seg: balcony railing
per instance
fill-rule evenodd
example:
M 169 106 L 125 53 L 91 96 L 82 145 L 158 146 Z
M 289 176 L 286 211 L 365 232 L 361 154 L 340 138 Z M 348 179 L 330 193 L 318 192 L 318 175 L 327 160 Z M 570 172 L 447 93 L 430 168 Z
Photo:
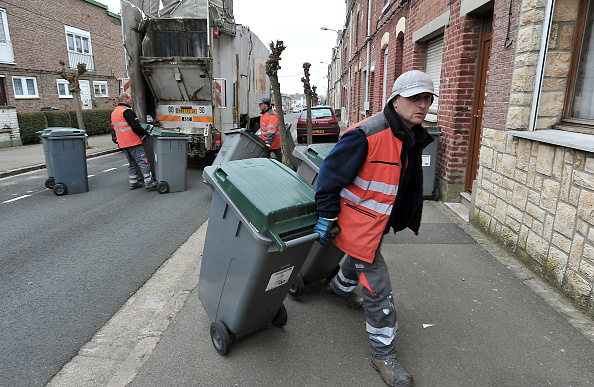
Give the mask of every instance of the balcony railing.
M 69 66 L 73 69 L 77 69 L 78 63 L 82 63 L 86 64 L 86 69 L 89 71 L 94 71 L 94 62 L 93 55 L 89 54 L 76 53 L 72 52 L 68 52 L 69 60 Z
M 14 57 L 12 43 L 10 40 L 0 40 L 0 63 L 14 63 Z

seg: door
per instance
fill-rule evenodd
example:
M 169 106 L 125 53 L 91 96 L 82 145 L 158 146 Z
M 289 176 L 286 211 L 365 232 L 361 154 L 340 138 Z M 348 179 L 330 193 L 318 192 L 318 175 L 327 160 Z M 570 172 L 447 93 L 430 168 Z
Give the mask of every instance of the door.
M 479 50 L 474 91 L 474 98 L 472 112 L 469 147 L 468 157 L 467 161 L 465 183 L 465 191 L 469 193 L 472 191 L 472 185 L 477 173 L 479 164 L 479 155 L 480 145 L 483 108 L 486 95 L 487 78 L 491 48 L 492 25 L 493 15 L 491 14 L 484 17 L 482 23 L 479 44 Z
M 2 106 L 7 105 L 7 101 L 5 83 L 5 79 L 4 77 L 0 77 L 0 106 Z
M 82 103 L 82 108 L 85 109 L 92 109 L 92 105 L 90 83 L 88 80 L 79 80 L 80 90 L 80 95 Z

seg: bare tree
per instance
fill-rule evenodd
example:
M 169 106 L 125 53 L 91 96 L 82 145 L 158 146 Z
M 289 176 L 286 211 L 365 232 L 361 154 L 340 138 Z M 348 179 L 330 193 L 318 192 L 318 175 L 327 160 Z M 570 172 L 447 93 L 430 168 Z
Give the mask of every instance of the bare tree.
M 310 85 L 310 74 L 309 70 L 312 65 L 308 62 L 303 63 L 304 73 L 305 76 L 301 79 L 304 85 L 304 93 L 306 96 L 306 105 L 307 117 L 306 121 L 307 135 L 307 143 L 308 145 L 312 144 L 313 140 L 312 135 L 312 120 L 311 111 L 312 101 L 312 97 L 315 91 L 315 86 L 312 88 Z
M 61 77 L 69 82 L 69 91 L 73 98 L 75 105 L 75 110 L 79 129 L 85 130 L 84 122 L 82 112 L 82 107 L 80 95 L 80 89 L 79 80 L 80 76 L 86 73 L 86 64 L 82 63 L 78 63 L 76 72 L 68 72 L 65 67 L 65 61 L 60 61 L 61 68 L 57 72 Z M 85 144 L 88 149 L 87 141 Z
M 269 59 L 266 63 L 266 73 L 269 77 L 271 82 L 278 120 L 281 144 L 282 156 L 282 162 L 289 167 L 289 152 L 287 140 L 287 134 L 285 128 L 285 123 L 282 105 L 282 96 L 280 90 L 280 84 L 278 80 L 278 70 L 281 68 L 279 63 L 281 58 L 281 54 L 286 47 L 284 46 L 283 41 L 276 40 L 276 47 L 272 41 L 270 44 L 271 53 Z

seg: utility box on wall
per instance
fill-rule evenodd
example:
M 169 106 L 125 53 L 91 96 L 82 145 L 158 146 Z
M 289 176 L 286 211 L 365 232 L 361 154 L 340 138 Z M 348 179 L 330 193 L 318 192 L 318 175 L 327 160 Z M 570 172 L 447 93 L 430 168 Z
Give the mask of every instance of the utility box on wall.
M 20 136 L 20 131 L 18 121 L 16 108 L 12 106 L 4 106 L 0 108 L 0 148 L 10 147 L 17 146 L 21 146 L 22 142 Z

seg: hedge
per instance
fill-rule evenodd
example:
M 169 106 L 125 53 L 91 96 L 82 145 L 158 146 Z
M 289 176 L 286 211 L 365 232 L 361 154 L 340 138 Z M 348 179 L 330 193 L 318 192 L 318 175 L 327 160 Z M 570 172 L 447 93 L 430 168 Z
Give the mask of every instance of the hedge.
M 69 111 L 59 111 L 29 112 L 17 113 L 20 130 L 21 140 L 23 144 L 38 143 L 39 139 L 34 133 L 40 131 L 48 127 L 68 127 L 79 128 L 75 110 Z M 113 109 L 93 109 L 91 110 L 83 110 L 83 118 L 87 135 L 91 136 L 109 133 L 111 122 L 111 113 Z

